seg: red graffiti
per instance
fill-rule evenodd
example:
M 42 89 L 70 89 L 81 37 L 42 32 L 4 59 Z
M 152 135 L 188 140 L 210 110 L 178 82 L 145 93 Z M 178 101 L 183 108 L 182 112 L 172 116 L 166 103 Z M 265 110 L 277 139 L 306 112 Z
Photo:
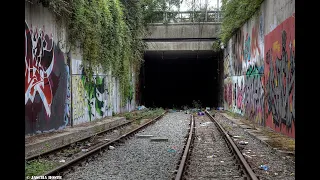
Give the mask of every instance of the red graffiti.
M 51 113 L 52 95 L 51 84 L 48 78 L 52 72 L 54 61 L 53 40 L 48 35 L 44 35 L 44 33 L 41 29 L 37 29 L 34 31 L 29 29 L 26 23 L 25 25 L 25 105 L 29 100 L 33 103 L 36 93 L 39 93 L 41 99 L 43 103 L 46 110 L 48 116 L 50 117 Z
M 292 16 L 278 26 L 271 32 L 265 36 L 265 68 L 264 72 L 265 76 L 265 89 L 266 93 L 265 108 L 266 125 L 277 131 L 287 135 L 291 137 L 295 137 L 295 90 L 294 86 L 295 82 L 295 20 L 294 16 Z
M 224 98 L 225 100 L 228 104 L 230 107 L 232 104 L 232 84 L 230 83 L 231 84 L 226 84 L 224 87 Z
M 257 28 L 253 27 L 252 29 L 252 33 L 251 37 L 252 35 L 251 44 L 251 50 L 253 59 L 255 56 L 256 58 L 256 52 L 255 50 L 257 49 L 260 56 L 261 53 L 258 42 L 258 32 Z
M 241 30 L 239 30 L 235 35 L 232 41 L 233 42 L 232 45 L 232 52 L 236 52 L 233 54 L 232 61 L 232 66 L 234 67 L 234 71 L 235 75 L 241 75 L 242 71 L 242 63 L 244 56 L 244 52 L 243 45 L 244 43 L 243 38 L 243 34 Z
M 237 88 L 237 108 L 241 110 L 242 110 L 243 102 L 243 86 L 242 83 L 240 87 L 239 85 Z

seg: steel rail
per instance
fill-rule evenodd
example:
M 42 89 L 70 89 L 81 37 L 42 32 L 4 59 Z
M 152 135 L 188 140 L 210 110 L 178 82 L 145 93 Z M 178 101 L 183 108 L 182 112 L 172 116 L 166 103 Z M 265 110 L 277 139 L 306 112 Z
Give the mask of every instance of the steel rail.
M 257 176 L 255 174 L 243 156 L 238 148 L 230 137 L 221 125 L 213 118 L 211 114 L 206 110 L 205 112 L 208 117 L 215 123 L 220 131 L 224 136 L 227 141 L 226 142 L 230 144 L 233 150 L 237 156 L 236 156 L 240 161 L 244 168 L 248 176 L 253 180 L 258 180 Z
M 83 159 L 95 153 L 96 153 L 109 145 L 114 144 L 132 134 L 140 130 L 148 125 L 155 122 L 159 119 L 165 114 L 168 112 L 166 111 L 160 115 L 152 120 L 146 123 L 139 127 L 138 127 L 131 131 L 123 135 L 118 138 L 111 141 L 95 148 L 80 156 L 66 163 L 51 170 L 43 174 L 42 176 L 50 176 L 55 175 L 64 170 Z
M 192 114 L 191 116 L 191 123 L 190 128 L 189 135 L 186 146 L 184 150 L 184 152 L 180 163 L 179 168 L 177 172 L 177 174 L 175 178 L 175 180 L 180 180 L 182 177 L 183 172 L 185 165 L 185 163 L 187 159 L 189 154 L 189 150 L 191 145 L 191 142 L 193 137 L 192 137 L 194 133 L 193 134 L 194 130 L 194 118 Z
M 95 134 L 88 137 L 85 137 L 81 139 L 71 143 L 66 144 L 57 148 L 52 149 L 43 153 L 41 153 L 27 157 L 25 159 L 26 161 L 30 161 L 40 157 L 46 156 L 50 154 L 60 150 L 69 146 L 72 144 L 79 142 L 85 141 L 90 139 L 91 137 L 96 135 L 100 135 L 109 131 L 111 131 L 113 130 L 129 124 L 133 122 L 135 120 L 127 122 L 126 122 L 114 127 L 109 128 L 100 132 Z

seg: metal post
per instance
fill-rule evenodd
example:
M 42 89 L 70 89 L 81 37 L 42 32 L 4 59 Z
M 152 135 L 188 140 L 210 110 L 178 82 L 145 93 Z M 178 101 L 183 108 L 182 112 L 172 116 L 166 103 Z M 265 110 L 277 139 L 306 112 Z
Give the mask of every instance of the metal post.
M 167 12 L 165 12 L 165 22 L 168 22 L 167 16 Z
M 205 7 L 205 22 L 207 22 L 207 18 L 208 12 L 207 13 L 208 9 L 208 0 L 206 0 Z
M 72 85 L 72 61 L 70 53 L 71 54 L 69 51 L 68 55 L 69 65 L 70 81 L 70 85 L 69 83 L 70 89 L 70 116 L 71 126 L 72 128 L 74 124 L 73 119 L 73 100 Z

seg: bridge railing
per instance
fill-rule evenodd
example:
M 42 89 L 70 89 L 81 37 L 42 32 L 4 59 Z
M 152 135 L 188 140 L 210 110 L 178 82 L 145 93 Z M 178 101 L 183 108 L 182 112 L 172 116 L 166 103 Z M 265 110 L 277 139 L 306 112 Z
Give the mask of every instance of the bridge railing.
M 155 17 L 153 21 L 149 23 L 172 23 L 191 22 L 222 22 L 222 15 L 221 11 L 206 11 L 208 12 L 202 11 L 183 11 L 179 12 L 155 12 Z

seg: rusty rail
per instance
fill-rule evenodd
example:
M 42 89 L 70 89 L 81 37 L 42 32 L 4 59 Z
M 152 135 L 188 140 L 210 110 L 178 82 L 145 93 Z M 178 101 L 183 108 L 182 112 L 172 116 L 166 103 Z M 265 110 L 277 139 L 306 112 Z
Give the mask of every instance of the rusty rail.
M 179 167 L 177 174 L 175 178 L 175 180 L 180 180 L 182 176 L 185 165 L 185 163 L 187 159 L 189 154 L 189 150 L 191 145 L 191 142 L 193 137 L 192 137 L 194 133 L 194 119 L 192 114 L 191 117 L 191 123 L 190 128 L 189 135 L 186 146 L 184 150 L 184 151 Z
M 55 152 L 63 149 L 64 148 L 68 147 L 72 144 L 79 142 L 85 141 L 90 139 L 91 138 L 93 137 L 91 136 L 87 137 L 85 137 L 81 139 L 71 143 L 67 144 L 64 145 L 57 148 L 52 149 L 43 153 L 41 153 L 27 157 L 25 159 L 26 161 L 30 161 L 40 157 L 42 157 L 46 156 Z M 132 123 L 134 121 L 128 121 L 130 122 L 126 122 L 114 127 L 109 128 L 98 133 L 94 134 L 95 135 L 100 135 L 109 131 L 111 131 L 115 129 L 119 128 Z
M 210 115 L 208 111 L 204 111 L 211 120 L 213 122 L 216 124 L 219 130 L 224 136 L 226 140 L 227 143 L 232 147 L 232 151 L 236 154 L 236 156 L 242 165 L 243 165 L 244 169 L 249 177 L 253 180 L 258 180 L 257 176 L 255 174 L 243 156 L 238 148 L 230 137 L 219 123 Z
M 133 122 L 146 116 L 145 114 L 144 116 L 131 120 L 130 120 L 127 122 L 125 122 L 117 126 L 106 129 L 88 137 L 85 137 L 78 140 L 74 142 L 70 143 L 64 145 L 50 150 L 45 152 L 41 153 L 26 157 L 25 160 L 26 161 L 30 161 L 39 158 L 47 156 L 50 154 L 55 153 L 53 152 L 59 151 L 65 148 L 70 146 L 72 144 L 89 140 L 89 139 L 93 137 L 91 136 L 100 135 L 108 132 L 122 127 L 131 124 Z
M 102 145 L 97 147 L 86 153 L 68 162 L 67 163 L 57 167 L 43 174 L 42 176 L 50 176 L 55 175 L 80 161 L 89 156 L 99 152 L 103 149 L 107 147 L 109 145 L 114 144 L 125 138 L 130 135 L 140 130 L 148 125 L 149 125 L 155 122 L 159 119 L 165 114 L 168 112 L 166 111 L 160 115 L 152 120 L 146 123 L 139 127 L 138 127 L 131 131 L 125 134 L 120 137 Z

